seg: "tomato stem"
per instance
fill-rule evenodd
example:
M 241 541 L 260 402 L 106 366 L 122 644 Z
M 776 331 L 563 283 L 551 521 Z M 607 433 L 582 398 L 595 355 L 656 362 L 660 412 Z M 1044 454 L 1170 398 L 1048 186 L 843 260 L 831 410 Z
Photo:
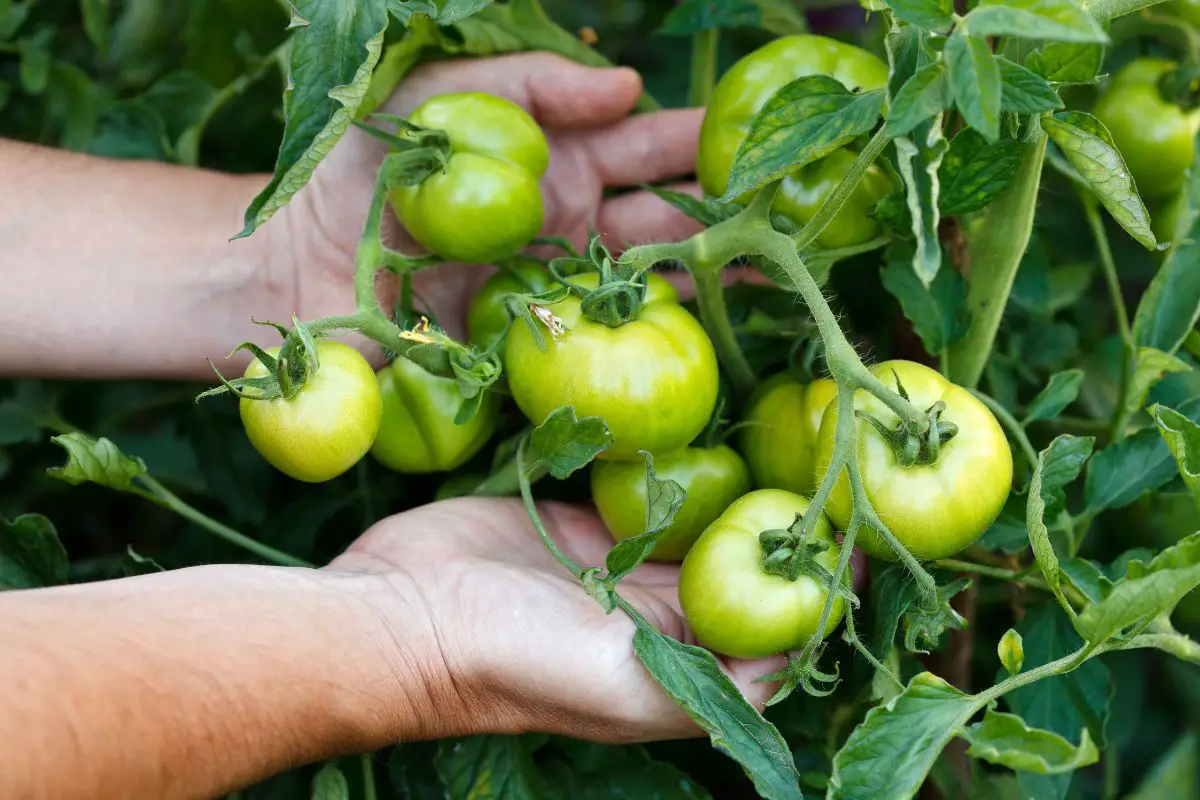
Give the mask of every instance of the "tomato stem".
M 695 107 L 707 106 L 716 80 L 716 73 L 719 36 L 719 28 L 704 29 L 693 32 L 690 71 L 690 82 L 688 104 Z

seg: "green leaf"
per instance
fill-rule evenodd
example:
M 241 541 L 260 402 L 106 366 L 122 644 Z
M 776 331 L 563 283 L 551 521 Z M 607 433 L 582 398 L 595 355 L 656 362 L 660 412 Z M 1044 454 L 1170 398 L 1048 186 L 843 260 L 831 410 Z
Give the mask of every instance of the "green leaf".
M 65 584 L 68 579 L 69 562 L 67 554 L 52 523 L 46 517 L 36 514 L 26 514 L 17 517 L 11 522 L 0 514 L 0 591 L 43 587 Z
M 1200 783 L 1200 738 L 1195 730 L 1189 730 L 1182 735 L 1158 760 L 1141 781 L 1135 791 L 1123 800 L 1161 800 L 1171 798 L 1195 800 L 1197 787 Z
M 1156 426 L 1174 458 L 1183 479 L 1196 504 L 1200 508 L 1200 425 L 1172 409 L 1156 404 L 1149 409 Z
M 75 485 L 91 482 L 119 491 L 133 491 L 137 488 L 133 479 L 148 472 L 141 458 L 125 456 L 113 442 L 105 438 L 96 440 L 79 433 L 70 433 L 52 437 L 52 441 L 65 449 L 68 455 L 68 463 L 62 467 L 48 469 L 46 474 Z
M 1093 81 L 1103 62 L 1104 47 L 1096 44 L 1087 44 L 1054 42 L 1046 45 L 1039 50 L 1029 54 L 1024 64 L 1035 73 L 1054 83 L 1087 83 Z
M 1023 718 L 1027 725 L 1054 732 L 1068 739 L 1077 736 L 1081 728 L 1086 726 L 1093 741 L 1103 750 L 1106 740 L 1105 730 L 1114 689 L 1108 670 L 1100 659 L 1090 659 L 1069 673 L 1045 678 L 1008 693 L 1003 697 L 1008 709 Z M 1065 615 L 1054 603 L 1034 605 L 1015 629 L 1022 635 L 1026 665 L 1043 665 L 1077 650 L 1083 644 Z M 1060 800 L 1065 797 L 1072 775 L 1045 776 L 1026 772 L 1018 772 L 1022 798 L 1037 798 L 1041 800 Z M 1008 676 L 1002 670 L 997 677 L 998 681 Z
M 1028 39 L 1065 42 L 1106 43 L 1108 38 L 1102 27 L 1078 4 L 1072 0 L 982 0 L 966 17 L 964 25 L 972 34 L 982 37 L 995 36 L 1010 36 Z
M 944 53 L 956 105 L 969 126 L 982 134 L 987 141 L 994 142 L 999 138 L 1002 88 L 999 65 L 986 40 L 978 36 L 969 35 L 960 26 L 947 41 Z
M 761 9 L 761 20 L 759 24 L 762 29 L 778 36 L 785 36 L 809 32 L 809 27 L 805 18 L 799 7 L 791 0 L 749 0 Z
M 1170 451 L 1155 428 L 1141 430 L 1103 449 L 1094 456 L 1088 467 L 1084 495 L 1088 512 L 1094 514 L 1109 508 L 1120 508 L 1136 500 L 1144 494 L 1158 489 L 1176 476 L 1177 468 Z M 1192 421 L 1200 421 L 1200 400 L 1194 399 L 1179 405 L 1176 410 Z
M 350 792 L 347 780 L 335 763 L 331 761 L 325 764 L 313 778 L 311 800 L 350 800 Z
M 939 207 L 943 214 L 963 214 L 984 208 L 1005 193 L 1015 181 L 1021 158 L 1021 146 L 1013 140 L 1003 138 L 989 144 L 981 134 L 966 127 L 954 136 L 939 169 L 940 192 Z
M 1096 603 L 1102 601 L 1112 589 L 1112 582 L 1093 561 L 1081 558 L 1071 558 L 1060 562 L 1060 569 L 1074 587 L 1091 602 Z
M 924 671 L 912 678 L 903 692 L 885 705 L 873 707 L 853 731 L 833 760 L 833 774 L 830 781 L 830 796 L 845 800 L 907 800 L 915 795 L 945 745 L 957 734 L 976 709 L 975 700 L 938 677 Z
M 110 18 L 110 0 L 81 0 L 80 6 L 83 28 L 88 38 L 101 56 L 105 56 L 108 50 Z
M 796 79 L 776 92 L 761 109 L 736 154 L 727 189 L 721 200 L 730 201 L 783 175 L 790 169 L 813 161 L 846 144 L 856 136 L 870 131 L 878 121 L 885 97 L 883 89 L 859 93 L 851 92 L 836 79 L 826 75 L 810 75 Z
M 897 18 L 921 28 L 934 32 L 941 32 L 949 29 L 953 23 L 953 12 L 952 3 L 947 0 L 888 0 L 887 5 Z
M 366 91 L 379 56 L 389 15 L 383 3 L 346 3 L 339 0 L 296 0 L 292 5 L 289 82 L 284 94 L 284 130 L 273 177 L 245 211 L 244 226 L 238 237 L 248 236 L 268 220 L 307 183 L 316 167 L 347 130 Z
M 759 27 L 762 19 L 761 9 L 754 3 L 749 0 L 724 0 L 718 3 L 711 0 L 683 0 L 667 14 L 662 24 L 655 33 L 670 36 L 686 36 L 701 30 L 728 28 Z
M 682 486 L 673 480 L 657 478 L 654 470 L 652 454 L 642 450 L 646 465 L 647 500 L 645 531 L 640 535 L 618 542 L 609 552 L 606 558 L 607 575 L 605 581 L 611 586 L 623 578 L 649 557 L 687 498 L 687 493 Z
M 530 439 L 532 461 L 525 467 L 532 471 L 535 465 L 542 465 L 556 478 L 561 480 L 587 465 L 601 452 L 608 449 L 613 444 L 613 437 L 603 420 L 598 417 L 588 417 L 578 420 L 572 407 L 561 407 L 550 414 L 544 423 L 533 430 Z
M 539 754 L 538 766 L 545 782 L 553 788 L 553 792 L 546 800 L 636 800 L 712 800 L 707 791 L 673 764 L 653 759 L 644 747 L 607 745 L 562 737 L 554 739 L 549 750 L 563 753 L 564 759 L 552 758 L 544 752 Z
M 1063 103 L 1057 92 L 1045 78 L 1003 57 L 998 57 L 1002 87 L 1001 110 L 1025 114 L 1033 114 L 1063 108 Z
M 889 129 L 896 137 L 907 134 L 923 122 L 928 121 L 952 105 L 953 96 L 944 61 L 937 61 L 923 67 L 904 83 L 893 100 L 888 122 Z
M 1101 602 L 1087 606 L 1075 621 L 1076 629 L 1085 640 L 1097 646 L 1131 625 L 1154 617 L 1172 608 L 1185 595 L 1200 585 L 1200 533 L 1196 533 L 1167 549 L 1146 564 L 1136 560 L 1130 563 L 1124 578 L 1116 582 L 1107 597 Z
M 661 633 L 639 615 L 634 618 L 637 626 L 633 641 L 634 652 L 649 672 L 668 694 L 709 736 L 713 746 L 738 762 L 752 781 L 759 795 L 770 800 L 802 800 L 798 775 L 790 749 L 778 730 L 751 706 L 721 668 L 712 653 L 699 647 L 683 644 Z
M 1045 521 L 1047 498 L 1061 493 L 1061 489 L 1077 477 L 1092 448 L 1093 439 L 1060 434 L 1045 450 L 1041 451 L 1028 488 L 1026 521 L 1032 549 L 1047 583 L 1057 596 L 1061 597 L 1061 578 L 1058 560 L 1051 543 Z
M 1084 370 L 1072 369 L 1053 374 L 1047 384 L 1027 406 L 1022 424 L 1026 425 L 1039 420 L 1053 420 L 1077 399 L 1084 377 Z
M 998 517 L 980 539 L 979 544 L 987 549 L 998 550 L 1007 553 L 1021 553 L 1029 547 L 1029 538 L 1026 525 L 1025 499 L 1016 493 L 1011 493 Z
M 1060 435 L 1043 451 L 1042 468 L 1042 485 L 1041 494 L 1049 510 L 1056 511 L 1064 508 L 1064 494 L 1063 489 L 1078 477 L 1084 464 L 1091 455 L 1094 444 L 1094 437 L 1078 437 L 1070 435 Z
M 1042 118 L 1042 125 L 1050 137 L 1063 152 L 1067 160 L 1112 216 L 1133 238 L 1147 248 L 1153 250 L 1158 245 L 1151 229 L 1149 215 L 1135 187 L 1131 176 L 1106 127 L 1092 115 L 1077 111 L 1066 111 Z
M 1191 369 L 1190 365 L 1170 354 L 1150 347 L 1139 347 L 1136 354 L 1135 366 L 1128 382 L 1124 403 L 1127 413 L 1133 414 L 1144 408 L 1150 389 L 1162 379 L 1165 374 L 1183 372 Z
M 904 314 L 912 323 L 927 352 L 932 355 L 940 355 L 964 333 L 969 323 L 964 314 L 966 285 L 960 273 L 952 269 L 940 270 L 928 288 L 922 284 L 908 262 L 890 260 L 882 270 L 882 281 L 885 289 L 898 299 Z
M 164 572 L 165 568 L 158 564 L 154 559 L 139 555 L 131 546 L 127 546 L 125 555 L 122 561 L 122 574 L 127 577 Z
M 527 741 L 521 737 L 498 735 L 483 735 L 440 741 L 435 766 L 444 786 L 447 797 L 480 800 L 537 800 L 544 795 L 539 790 L 540 781 Z
M 1082 729 L 1080 746 L 1076 747 L 1057 733 L 1027 726 L 1021 716 L 988 710 L 982 722 L 969 726 L 963 736 L 969 743 L 968 755 L 1011 769 L 1046 775 L 1067 773 L 1097 762 L 1099 754 L 1089 735 L 1086 727 Z
M 893 140 L 897 153 L 898 167 L 905 184 L 906 200 L 916 246 L 912 258 L 913 271 L 924 285 L 929 286 L 940 271 L 942 251 L 938 230 L 940 219 L 938 201 L 940 189 L 938 170 L 948 145 L 942 134 L 940 114 L 932 123 L 922 123 L 914 132 L 912 138 L 900 137 Z

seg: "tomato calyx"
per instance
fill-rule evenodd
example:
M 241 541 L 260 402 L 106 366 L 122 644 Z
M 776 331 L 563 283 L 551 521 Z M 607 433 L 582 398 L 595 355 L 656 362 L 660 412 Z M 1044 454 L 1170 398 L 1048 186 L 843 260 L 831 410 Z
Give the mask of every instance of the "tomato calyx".
M 815 556 L 828 550 L 830 546 L 827 542 L 811 539 L 805 535 L 803 514 L 797 513 L 793 523 L 786 529 L 768 529 L 759 534 L 762 567 L 765 572 L 779 576 L 794 582 L 802 575 L 807 575 L 828 589 L 832 585 L 833 576 L 825 567 L 815 560 Z
M 396 115 L 384 114 L 373 114 L 371 118 L 391 123 L 395 126 L 395 133 L 355 120 L 354 124 L 368 134 L 389 144 L 392 150 L 391 165 L 386 183 L 389 190 L 419 185 L 432 175 L 446 170 L 452 150 L 449 137 L 444 131 L 418 126 Z
M 555 279 L 580 296 L 580 310 L 589 320 L 615 328 L 639 318 L 647 287 L 643 272 L 614 260 L 598 235 L 593 235 L 590 241 L 587 255 L 581 258 L 561 257 L 551 261 L 550 270 Z M 561 273 L 567 264 L 576 266 L 576 272 L 582 271 L 595 272 L 599 276 L 595 288 L 585 288 L 570 280 Z
M 871 424 L 894 451 L 901 467 L 909 467 L 917 465 L 928 466 L 937 462 L 941 447 L 957 435 L 959 428 L 954 422 L 940 419 L 946 408 L 944 401 L 937 400 L 924 411 L 927 424 L 924 432 L 913 431 L 902 421 L 891 427 L 869 413 L 856 410 L 855 415 Z M 898 394 L 907 402 L 910 398 L 896 374 Z
M 196 400 L 228 393 L 240 399 L 259 400 L 293 399 L 320 367 L 316 339 L 321 333 L 315 334 L 293 317 L 294 326 L 290 331 L 278 323 L 254 321 L 274 328 L 282 335 L 283 343 L 274 356 L 252 342 L 243 342 L 225 357 L 228 358 L 240 350 L 248 351 L 267 368 L 267 374 L 259 377 L 227 379 L 211 361 L 207 361 L 222 385 L 199 394 Z
M 802 688 L 806 694 L 815 697 L 823 697 L 832 694 L 840 681 L 840 665 L 835 662 L 833 674 L 822 671 L 817 667 L 826 647 L 825 643 L 813 647 L 804 649 L 799 657 L 789 658 L 787 665 L 781 670 L 758 679 L 762 682 L 778 682 L 782 684 L 774 696 L 767 701 L 766 706 L 775 705 L 788 697 L 798 688 Z

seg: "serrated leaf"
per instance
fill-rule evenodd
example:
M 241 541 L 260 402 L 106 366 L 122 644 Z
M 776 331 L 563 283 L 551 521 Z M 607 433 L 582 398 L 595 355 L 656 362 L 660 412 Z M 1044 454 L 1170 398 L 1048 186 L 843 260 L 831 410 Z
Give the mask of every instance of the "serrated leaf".
M 1006 553 L 1021 553 L 1029 547 L 1029 539 L 1026 523 L 1025 498 L 1015 493 L 1011 493 L 999 515 L 979 541 L 979 545 L 987 549 L 1000 550 Z
M 1030 54 L 1025 61 L 1025 65 L 1037 74 L 1054 83 L 1084 83 L 1093 81 L 1103 62 L 1104 49 L 1101 45 L 1058 42 L 1053 42 Z
M 724 0 L 717 2 L 710 0 L 683 0 L 668 13 L 655 33 L 660 35 L 675 36 L 687 36 L 697 31 L 724 28 L 758 27 L 762 19 L 762 11 L 755 3 L 748 0 Z
M 613 437 L 603 420 L 598 417 L 577 419 L 573 407 L 560 407 L 550 414 L 543 424 L 534 428 L 530 436 L 530 461 L 525 467 L 531 471 L 538 465 L 542 465 L 556 478 L 561 480 L 587 465 L 601 452 L 608 449 L 613 444 Z
M 1035 73 L 1003 57 L 998 57 L 1002 87 L 1001 110 L 1025 114 L 1032 114 L 1060 109 L 1064 106 L 1061 98 L 1047 80 Z
M 833 772 L 829 785 L 829 795 L 844 800 L 907 800 L 915 795 L 943 748 L 960 730 L 976 709 L 975 701 L 939 677 L 924 671 L 911 679 L 904 691 L 885 705 L 873 707 L 853 731 L 833 761 Z
M 988 710 L 982 722 L 969 726 L 963 736 L 969 743 L 968 755 L 1011 769 L 1046 775 L 1067 773 L 1097 762 L 1100 756 L 1085 727 L 1082 731 L 1080 744 L 1076 747 L 1057 733 L 1027 726 L 1022 718 L 1016 715 Z
M 944 52 L 950 81 L 956 105 L 968 125 L 979 132 L 991 143 L 999 138 L 1002 88 L 999 65 L 986 40 L 979 36 L 969 35 L 960 27 L 948 38 Z
M 1101 602 L 1087 606 L 1075 621 L 1075 628 L 1086 641 L 1098 645 L 1130 626 L 1169 610 L 1185 595 L 1200 585 L 1200 533 L 1196 533 L 1160 553 L 1147 564 L 1134 560 L 1129 564 L 1125 577 L 1116 582 L 1106 598 Z
M 1049 40 L 1063 42 L 1104 43 L 1109 40 L 1102 27 L 1079 5 L 1071 0 L 983 0 L 967 15 L 964 25 L 976 36 L 1011 36 L 1037 40 Z
M 954 136 L 939 169 L 940 192 L 939 207 L 943 214 L 962 214 L 982 209 L 1005 193 L 1015 181 L 1021 158 L 1021 146 L 1015 141 L 1003 138 L 989 144 L 981 134 L 967 127 Z
M 1150 218 L 1131 176 L 1106 127 L 1092 115 L 1077 111 L 1066 111 L 1042 118 L 1042 124 L 1047 133 L 1063 152 L 1067 160 L 1117 222 L 1137 241 L 1152 251 L 1158 245 L 1150 226 Z
M 607 577 L 606 582 L 611 586 L 623 578 L 649 557 L 687 498 L 687 493 L 679 483 L 670 479 L 659 479 L 655 474 L 652 454 L 643 451 L 646 464 L 647 497 L 645 530 L 642 534 L 618 542 L 609 552 L 606 558 Z
M 944 61 L 937 61 L 923 67 L 901 86 L 892 103 L 888 123 L 889 129 L 896 137 L 907 134 L 923 122 L 927 121 L 951 106 L 953 102 L 953 96 Z
M 346 778 L 334 762 L 327 762 L 316 774 L 313 779 L 311 796 L 311 800 L 350 800 L 350 792 L 348 783 Z
M 964 333 L 969 323 L 964 314 L 966 285 L 960 273 L 952 269 L 940 270 L 928 288 L 922 283 L 908 262 L 890 261 L 882 270 L 882 281 L 885 289 L 898 299 L 904 314 L 910 321 L 928 353 L 938 356 Z
M 687 193 L 675 191 L 656 186 L 647 185 L 643 187 L 686 215 L 700 222 L 706 226 L 711 226 L 730 218 L 741 211 L 743 207 L 735 203 L 727 203 L 711 198 L 699 199 Z
M 1087 471 L 1084 495 L 1088 512 L 1094 514 L 1109 508 L 1120 508 L 1133 502 L 1147 492 L 1154 491 L 1175 477 L 1177 468 L 1171 453 L 1155 428 L 1141 430 L 1099 451 L 1092 459 Z M 1190 400 L 1179 405 L 1176 410 L 1192 421 L 1200 421 L 1200 400 Z
M 777 91 L 761 109 L 736 154 L 726 192 L 720 199 L 730 201 L 783 175 L 792 168 L 809 163 L 846 144 L 856 136 L 870 131 L 879 119 L 885 97 L 882 89 L 858 93 L 851 92 L 836 79 L 826 75 L 808 75 L 794 80 Z
M 1068 435 L 1059 435 L 1044 452 L 1041 494 L 1049 509 L 1056 510 L 1063 508 L 1063 488 L 1075 480 L 1079 475 L 1085 463 L 1093 452 L 1094 438 Z
M 1136 353 L 1133 371 L 1128 380 L 1124 402 L 1126 412 L 1132 414 L 1142 410 L 1152 387 L 1156 384 L 1168 373 L 1176 373 L 1191 370 L 1190 365 L 1170 354 L 1150 347 L 1139 347 Z
M 1031 544 L 1035 557 L 1048 585 L 1058 595 L 1061 589 L 1061 578 L 1058 559 L 1049 538 L 1049 532 L 1045 523 L 1047 497 L 1052 496 L 1077 477 L 1092 449 L 1093 439 L 1060 434 L 1045 450 L 1041 451 L 1028 488 L 1026 522 Z
M 1027 425 L 1034 421 L 1054 419 L 1077 399 L 1084 377 L 1084 370 L 1072 369 L 1053 374 L 1047 384 L 1027 406 L 1022 424 Z
M 1172 409 L 1156 404 L 1149 409 L 1151 415 L 1159 432 L 1174 458 L 1180 473 L 1193 499 L 1200 509 L 1200 425 Z
M 934 32 L 942 32 L 948 30 L 953 23 L 953 8 L 950 0 L 888 0 L 887 5 L 897 18 L 923 29 Z
M 0 514 L 0 591 L 35 588 L 65 584 L 68 579 L 69 563 L 67 554 L 52 523 L 46 517 L 36 514 L 24 514 L 10 521 Z
M 539 777 L 529 748 L 521 737 L 500 735 L 481 735 L 440 741 L 435 766 L 444 787 L 447 797 L 486 800 L 537 800 L 544 795 L 539 790 Z
M 942 253 L 938 230 L 940 219 L 938 200 L 940 189 L 938 170 L 948 146 L 942 134 L 940 114 L 932 123 L 922 123 L 913 133 L 912 138 L 902 137 L 893 140 L 897 153 L 898 166 L 905 185 L 907 208 L 910 216 L 915 243 L 912 261 L 913 271 L 924 285 L 930 286 L 940 270 Z
M 237 236 L 248 236 L 268 220 L 307 183 L 316 167 L 347 130 L 367 90 L 372 72 L 379 58 L 384 34 L 388 25 L 388 13 L 383 3 L 347 3 L 336 0 L 297 0 L 291 4 L 293 14 L 288 85 L 284 94 L 284 132 L 272 178 L 246 210 L 243 229 Z
M 65 449 L 68 455 L 68 463 L 62 467 L 48 469 L 46 474 L 75 485 L 91 482 L 119 491 L 131 491 L 135 489 L 134 478 L 146 473 L 147 469 L 141 458 L 125 456 L 113 442 L 105 438 L 96 440 L 79 433 L 71 433 L 52 437 L 52 441 Z
M 1074 587 L 1091 602 L 1095 603 L 1103 600 L 1111 590 L 1112 582 L 1095 563 L 1089 560 L 1080 558 L 1071 558 L 1059 562 L 1060 569 Z
M 739 763 L 753 782 L 759 796 L 773 800 L 803 800 L 798 775 L 790 749 L 778 730 L 755 710 L 732 683 L 709 651 L 679 642 L 662 634 L 639 616 L 633 642 L 634 652 L 649 672 L 668 694 L 709 736 L 713 746 Z

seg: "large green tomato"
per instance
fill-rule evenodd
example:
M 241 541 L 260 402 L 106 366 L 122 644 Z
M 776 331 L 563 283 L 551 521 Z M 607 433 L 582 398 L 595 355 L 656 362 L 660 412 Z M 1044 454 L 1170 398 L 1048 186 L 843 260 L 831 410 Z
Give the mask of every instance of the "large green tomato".
M 507 266 L 488 279 L 473 298 L 468 311 L 467 324 L 469 342 L 481 349 L 489 349 L 505 333 L 510 317 L 503 301 L 505 295 L 511 293 L 538 294 L 550 288 L 555 282 L 544 265 L 535 260 L 522 258 Z
M 926 560 L 944 558 L 962 550 L 978 539 L 998 516 L 1008 496 L 1013 474 L 1012 454 L 1002 428 L 990 411 L 967 390 L 955 385 L 934 370 L 914 362 L 896 360 L 877 364 L 871 372 L 894 391 L 898 376 L 913 405 L 923 411 L 940 400 L 947 406 L 939 421 L 957 424 L 959 432 L 941 447 L 936 462 L 902 467 L 893 448 L 867 420 L 857 419 L 858 461 L 866 494 L 879 517 L 914 556 Z M 815 466 L 822 475 L 831 463 L 838 414 L 836 403 L 831 403 L 825 412 L 818 435 Z M 844 469 L 828 500 L 826 511 L 841 530 L 849 524 L 853 507 L 849 482 Z M 890 427 L 898 425 L 898 418 L 883 402 L 861 389 L 856 394 L 854 406 Z M 854 543 L 872 556 L 895 561 L 895 553 L 873 530 L 863 525 Z
M 1093 113 L 1109 130 L 1143 197 L 1158 198 L 1172 194 L 1182 187 L 1185 172 L 1194 160 L 1194 137 L 1200 128 L 1200 110 L 1185 111 L 1162 95 L 1157 84 L 1162 75 L 1176 67 L 1176 63 L 1156 58 L 1140 58 L 1129 63 L 1115 75 L 1093 108 Z
M 796 35 L 777 39 L 739 60 L 721 77 L 710 98 L 700 133 L 697 173 L 705 193 L 718 197 L 725 193 L 734 158 L 757 113 L 776 91 L 797 78 L 812 75 L 829 75 L 850 89 L 870 90 L 884 87 L 888 78 L 888 65 L 867 51 L 829 38 L 813 35 Z M 855 155 L 840 149 L 819 160 L 794 170 L 783 182 L 772 208 L 801 226 L 810 220 L 835 188 Z M 861 244 L 879 234 L 879 224 L 866 213 L 892 189 L 891 182 L 883 170 L 872 165 L 844 206 L 817 239 L 820 246 L 829 249 Z
M 727 445 L 710 448 L 691 447 L 654 459 L 655 474 L 660 479 L 670 479 L 680 484 L 688 494 L 684 503 L 656 546 L 650 558 L 657 561 L 680 561 L 705 528 L 733 502 L 751 489 L 749 470 L 741 457 Z M 593 499 L 604 522 L 618 542 L 645 532 L 647 498 L 645 464 L 639 461 L 596 461 L 591 474 L 591 487 Z
M 796 514 L 806 512 L 810 501 L 794 493 L 775 489 L 760 489 L 745 495 L 734 503 L 704 531 L 684 560 L 679 579 L 679 600 L 690 628 L 699 642 L 709 649 L 737 658 L 759 658 L 803 647 L 816 632 L 829 590 L 812 577 L 802 574 L 795 582 L 763 570 L 759 534 L 765 530 L 786 529 L 793 524 Z M 816 561 L 832 574 L 840 553 L 827 518 L 823 514 L 812 532 L 813 539 L 827 543 L 830 548 L 815 556 Z M 844 612 L 844 601 L 836 599 L 822 639 L 838 625 Z
M 403 473 L 425 473 L 453 470 L 476 454 L 491 437 L 495 429 L 499 405 L 499 396 L 489 392 L 472 418 L 461 425 L 454 420 L 463 400 L 455 380 L 431 374 L 407 358 L 400 357 L 377 373 L 377 377 L 383 400 L 383 419 L 371 453 L 383 465 Z
M 481 92 L 437 95 L 418 107 L 408 118 L 413 124 L 446 132 L 452 149 L 446 170 L 434 173 L 418 186 L 398 188 L 389 196 L 398 218 L 414 238 L 435 253 L 449 260 L 471 263 L 490 263 L 512 256 L 537 236 L 545 217 L 538 181 L 548 167 L 549 151 L 546 139 L 533 117 L 511 101 Z
M 820 379 L 804 385 L 788 373 L 780 373 L 765 381 L 750 398 L 744 420 L 748 424 L 740 433 L 740 448 L 758 487 L 784 489 L 800 494 L 810 494 L 816 486 L 817 476 L 814 466 L 814 455 L 817 433 L 825 408 L 836 395 L 836 386 L 831 379 Z
M 293 397 L 264 400 L 242 398 L 239 405 L 240 415 L 248 437 L 255 449 L 273 466 L 297 480 L 308 482 L 327 481 L 345 472 L 365 455 L 380 428 L 383 404 L 371 366 L 357 350 L 342 342 L 319 339 L 316 344 L 318 367 Z M 244 373 L 246 378 L 265 377 L 270 372 L 259 360 L 253 360 Z M 278 347 L 266 351 L 277 356 Z
M 546 351 L 540 350 L 525 323 L 512 326 L 506 345 L 506 362 L 511 392 L 522 412 L 537 425 L 559 407 L 572 406 L 578 417 L 598 416 L 605 421 L 614 438 L 613 446 L 599 455 L 602 459 L 635 460 L 642 449 L 656 456 L 678 450 L 689 444 L 706 426 L 715 405 L 718 389 L 718 367 L 714 349 L 700 323 L 679 304 L 677 293 L 665 279 L 648 272 L 645 298 L 638 318 L 615 328 L 589 319 L 581 312 L 580 298 L 574 293 L 547 309 L 560 320 L 566 330 L 556 338 L 543 328 Z M 576 286 L 594 288 L 599 276 L 589 273 L 570 279 Z

